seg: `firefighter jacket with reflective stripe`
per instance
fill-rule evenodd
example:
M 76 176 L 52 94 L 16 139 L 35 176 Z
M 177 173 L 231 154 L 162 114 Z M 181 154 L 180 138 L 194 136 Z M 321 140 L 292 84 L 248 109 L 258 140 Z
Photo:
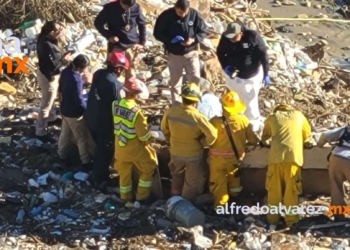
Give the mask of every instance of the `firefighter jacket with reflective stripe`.
M 208 146 L 212 145 L 215 141 L 217 136 L 217 130 L 209 122 L 206 117 L 199 112 L 195 107 L 182 104 L 178 104 L 173 106 L 165 112 L 161 124 L 161 129 L 165 137 L 170 143 L 170 152 L 172 156 L 185 157 L 185 158 L 192 157 L 196 157 L 201 155 L 203 151 L 203 145 L 200 141 L 204 138 Z
M 233 139 L 240 157 L 243 157 L 245 153 L 246 141 L 248 141 L 253 144 L 258 144 L 259 140 L 258 136 L 254 133 L 248 119 L 245 115 L 239 114 L 229 114 L 226 112 L 224 112 L 225 116 L 226 117 L 233 135 Z M 209 155 L 212 156 L 219 156 L 232 159 L 233 157 L 237 161 L 232 147 L 223 122 L 221 117 L 215 117 L 210 120 L 210 122 L 218 131 L 218 135 L 217 139 L 214 144 L 210 146 Z M 233 163 L 239 163 L 235 162 Z
M 273 111 L 275 112 L 266 119 L 262 137 L 262 141 L 264 142 L 271 138 L 271 147 L 268 156 L 268 165 L 282 163 L 294 163 L 299 166 L 303 166 L 303 153 L 304 143 L 313 143 L 312 132 L 309 123 L 304 115 L 299 111 L 295 110 L 288 105 L 280 105 Z
M 138 137 L 137 139 L 141 141 L 147 141 L 150 136 L 148 132 L 144 134 L 140 135 L 137 132 L 135 127 L 136 121 L 141 112 L 141 109 L 137 107 L 137 103 L 133 100 L 129 100 L 124 98 L 119 101 L 113 102 L 113 113 L 114 129 L 114 133 L 118 139 L 118 145 L 122 147 L 127 145 L 129 141 L 134 139 Z

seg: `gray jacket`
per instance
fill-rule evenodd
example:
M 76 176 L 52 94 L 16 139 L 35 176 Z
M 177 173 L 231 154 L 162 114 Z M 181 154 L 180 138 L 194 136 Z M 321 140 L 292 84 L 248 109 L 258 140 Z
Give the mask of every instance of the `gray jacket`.
M 318 141 L 317 146 L 321 148 L 327 143 L 335 142 L 339 140 L 341 136 L 345 133 L 345 131 L 346 125 L 342 127 L 336 128 L 322 133 Z M 350 149 L 349 147 L 341 146 L 342 147 L 337 146 L 333 149 L 332 153 L 333 155 L 348 159 L 350 160 Z M 349 132 L 350 130 L 350 126 L 347 126 L 348 130 Z

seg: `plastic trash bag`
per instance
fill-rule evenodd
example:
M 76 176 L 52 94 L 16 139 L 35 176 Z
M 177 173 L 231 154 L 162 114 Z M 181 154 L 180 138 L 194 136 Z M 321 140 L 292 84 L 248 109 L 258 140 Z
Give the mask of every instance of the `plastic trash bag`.
M 213 94 L 212 93 L 208 93 L 204 95 L 203 95 L 201 99 L 201 102 L 198 102 L 197 110 L 205 116 L 206 116 L 208 120 L 216 116 L 221 117 L 222 115 L 222 106 L 219 98 Z

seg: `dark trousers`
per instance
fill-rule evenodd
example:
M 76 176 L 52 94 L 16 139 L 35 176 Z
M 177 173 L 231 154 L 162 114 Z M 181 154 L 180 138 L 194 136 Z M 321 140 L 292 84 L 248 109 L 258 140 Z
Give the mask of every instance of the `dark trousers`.
M 109 178 L 109 167 L 112 161 L 114 154 L 114 137 L 113 133 L 106 133 L 106 130 L 98 129 L 100 130 L 89 128 L 92 138 L 95 142 L 96 146 L 93 163 L 93 178 L 96 183 L 100 185 L 103 181 L 107 181 Z

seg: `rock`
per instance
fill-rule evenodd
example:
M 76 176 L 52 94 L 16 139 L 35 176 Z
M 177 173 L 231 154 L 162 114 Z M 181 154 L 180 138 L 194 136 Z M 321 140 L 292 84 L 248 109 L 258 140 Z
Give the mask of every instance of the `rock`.
M 298 18 L 304 19 L 302 18 L 308 18 L 308 15 L 304 14 L 298 14 L 297 17 Z
M 327 40 L 323 39 L 321 39 L 320 42 L 321 43 L 324 45 L 328 45 L 329 44 Z
M 17 93 L 16 87 L 15 89 L 12 85 L 11 85 L 6 82 L 0 82 L 0 94 L 5 95 L 13 95 Z
M 305 4 L 306 7 L 311 7 L 312 3 L 308 1 L 306 1 Z
M 315 7 L 314 8 L 318 9 L 322 9 L 322 5 L 318 4 L 313 6 Z
M 282 2 L 282 5 L 287 6 L 296 6 L 296 3 L 292 1 L 286 0 Z

